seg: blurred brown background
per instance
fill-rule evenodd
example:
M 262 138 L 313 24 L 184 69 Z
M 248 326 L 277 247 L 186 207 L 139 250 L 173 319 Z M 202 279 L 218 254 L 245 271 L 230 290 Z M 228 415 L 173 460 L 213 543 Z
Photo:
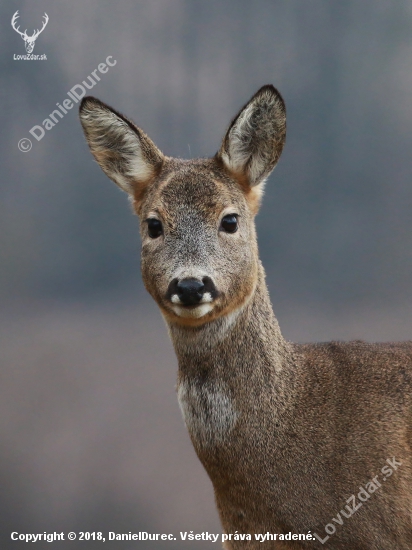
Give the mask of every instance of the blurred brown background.
M 412 317 L 412 167 L 410 154 L 412 139 L 412 10 L 410 2 L 378 0 L 335 2 L 296 0 L 287 1 L 111 0 L 10 1 L 1 4 L 1 85 L 0 286 L 1 315 L 0 324 L 0 545 L 6 550 L 24 546 L 9 539 L 11 531 L 25 532 L 94 530 L 128 532 L 220 531 L 211 485 L 195 455 L 181 419 L 175 392 L 176 361 L 161 316 L 143 289 L 139 274 L 139 241 L 137 224 L 125 197 L 91 160 L 74 108 L 37 143 L 28 131 L 43 121 L 74 85 L 79 84 L 110 55 L 117 61 L 90 92 L 135 120 L 168 155 L 189 157 L 214 155 L 230 119 L 261 85 L 272 82 L 283 94 L 288 110 L 288 140 L 283 156 L 268 184 L 265 200 L 257 221 L 262 256 L 275 309 L 286 338 L 299 341 L 337 339 L 398 340 L 411 339 Z M 39 28 L 44 11 L 50 18 L 32 53 L 47 54 L 47 61 L 13 61 L 13 55 L 25 54 L 24 43 L 9 23 L 19 9 L 21 30 Z M 104 543 L 112 548 L 207 548 L 211 544 L 171 543 Z M 33 150 L 24 154 L 17 149 L 19 139 L 32 138 Z M 54 543 L 74 550 L 99 543 Z M 53 545 L 36 543 L 39 550 Z

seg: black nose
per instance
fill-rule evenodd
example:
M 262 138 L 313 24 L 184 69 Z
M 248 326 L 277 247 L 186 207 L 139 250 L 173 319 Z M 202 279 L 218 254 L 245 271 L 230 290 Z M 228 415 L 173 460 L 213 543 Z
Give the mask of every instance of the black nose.
M 187 306 L 199 304 L 206 293 L 211 294 L 208 297 L 208 301 L 214 300 L 218 295 L 217 290 L 211 278 L 206 276 L 202 278 L 202 280 L 195 278 L 187 278 L 180 280 L 176 278 L 171 281 L 168 288 L 166 297 L 173 302 L 175 302 L 174 296 L 178 297 L 180 303 Z
M 177 283 L 176 288 L 176 292 L 181 302 L 185 305 L 194 305 L 199 303 L 202 299 L 204 294 L 205 288 L 205 284 L 201 281 L 197 279 L 193 278 L 188 278 L 182 280 Z

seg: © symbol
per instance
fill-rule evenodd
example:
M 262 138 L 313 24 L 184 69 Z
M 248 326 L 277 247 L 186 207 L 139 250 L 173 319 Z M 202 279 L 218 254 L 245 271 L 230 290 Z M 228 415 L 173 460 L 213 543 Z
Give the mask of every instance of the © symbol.
M 32 143 L 30 139 L 26 138 L 22 138 L 18 143 L 18 147 L 20 151 L 25 152 L 26 152 L 30 151 L 32 147 Z

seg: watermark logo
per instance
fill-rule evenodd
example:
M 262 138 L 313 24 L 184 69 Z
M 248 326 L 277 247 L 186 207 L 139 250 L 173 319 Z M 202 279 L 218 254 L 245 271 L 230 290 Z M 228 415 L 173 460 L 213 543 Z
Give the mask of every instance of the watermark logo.
M 92 89 L 101 79 L 100 75 L 106 74 L 110 68 L 115 66 L 117 62 L 112 56 L 108 56 L 104 63 L 100 63 L 97 68 L 89 74 L 85 80 L 80 84 L 75 84 L 67 93 L 67 97 L 55 105 L 59 108 L 54 110 L 43 120 L 42 124 L 36 124 L 28 131 L 37 141 L 41 141 L 46 134 L 46 131 L 50 131 L 74 106 L 77 103 L 86 95 L 87 91 Z M 32 141 L 28 138 L 21 138 L 18 143 L 19 150 L 23 152 L 29 152 L 32 148 Z
M 27 33 L 27 29 L 23 32 L 20 31 L 20 27 L 16 26 L 17 20 L 19 17 L 19 13 L 20 12 L 16 11 L 13 16 L 11 22 L 12 28 L 21 36 L 24 41 L 27 55 L 14 55 L 14 59 L 17 60 L 23 59 L 26 60 L 46 60 L 47 58 L 45 54 L 39 55 L 35 55 L 32 53 L 38 36 L 42 33 L 48 23 L 49 19 L 48 15 L 45 13 L 43 17 L 43 24 L 41 29 L 34 30 L 33 34 L 29 36 Z
M 357 495 L 353 494 L 346 500 L 346 506 L 337 513 L 335 517 L 331 518 L 331 522 L 327 524 L 324 528 L 326 535 L 323 539 L 324 534 L 318 535 L 315 531 L 313 535 L 322 545 L 333 536 L 337 531 L 339 526 L 343 526 L 347 519 L 351 518 L 369 499 L 373 493 L 381 488 L 382 484 L 379 480 L 379 475 L 376 475 L 363 486 L 359 486 L 359 492 Z M 402 461 L 397 461 L 394 456 L 392 459 L 388 458 L 385 465 L 382 467 L 381 472 L 382 476 L 381 479 L 384 483 L 402 464 Z

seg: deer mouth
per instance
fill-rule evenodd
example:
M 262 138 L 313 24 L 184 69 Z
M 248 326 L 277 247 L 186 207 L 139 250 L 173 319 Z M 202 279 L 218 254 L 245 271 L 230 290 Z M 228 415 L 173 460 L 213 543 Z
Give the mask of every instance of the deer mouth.
M 201 303 L 194 305 L 172 304 L 171 307 L 172 311 L 179 317 L 188 318 L 198 319 L 205 316 L 213 310 L 213 305 L 209 302 L 205 303 Z

